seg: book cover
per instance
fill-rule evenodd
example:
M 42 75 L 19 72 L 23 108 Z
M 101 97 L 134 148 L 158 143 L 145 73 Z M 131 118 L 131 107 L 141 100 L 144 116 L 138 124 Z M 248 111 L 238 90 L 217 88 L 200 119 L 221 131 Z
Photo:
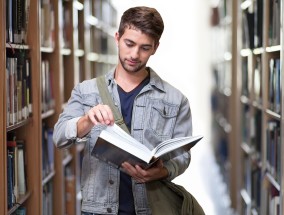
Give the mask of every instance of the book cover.
M 9 152 L 7 155 L 7 196 L 8 208 L 9 210 L 12 206 L 13 207 L 14 200 L 13 199 L 13 157 Z
M 27 214 L 26 209 L 27 208 L 20 206 L 22 207 L 20 207 L 15 211 L 15 215 L 26 215 Z
M 24 141 L 20 140 L 17 140 L 18 154 L 18 188 L 19 195 L 23 195 L 26 194 L 26 182 L 25 165 L 25 158 L 24 145 Z
M 175 155 L 189 150 L 199 141 L 204 137 L 199 135 L 198 136 L 180 137 L 164 141 L 152 150 L 149 149 L 138 141 L 128 134 L 118 126 L 115 124 L 112 126 L 108 126 L 101 132 L 92 152 L 93 155 L 101 160 L 106 162 L 116 167 L 116 168 L 120 168 L 121 164 L 126 161 L 133 165 L 139 165 L 144 168 L 148 168 L 154 164 L 158 159 L 169 153 L 175 153 Z

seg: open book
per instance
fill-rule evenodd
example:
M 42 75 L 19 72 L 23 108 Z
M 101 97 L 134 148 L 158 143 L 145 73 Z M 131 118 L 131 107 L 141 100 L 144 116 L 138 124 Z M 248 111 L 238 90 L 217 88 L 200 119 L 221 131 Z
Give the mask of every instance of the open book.
M 120 168 L 121 164 L 126 161 L 133 165 L 138 164 L 144 168 L 148 168 L 154 164 L 158 159 L 167 154 L 180 149 L 184 152 L 184 150 L 188 151 L 199 141 L 204 137 L 202 136 L 198 136 L 180 137 L 164 141 L 151 150 L 149 149 L 123 130 L 118 125 L 114 124 L 113 126 L 107 126 L 100 134 L 92 152 L 94 156 L 110 164 L 115 166 L 116 168 Z

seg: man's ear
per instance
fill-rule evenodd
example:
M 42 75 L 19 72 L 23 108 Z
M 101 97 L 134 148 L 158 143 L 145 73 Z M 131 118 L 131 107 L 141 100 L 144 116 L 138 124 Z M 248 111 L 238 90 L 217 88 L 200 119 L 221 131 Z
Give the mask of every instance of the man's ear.
M 152 55 L 154 55 L 159 46 L 160 43 L 159 42 L 155 45 Z
M 117 31 L 115 34 L 115 41 L 118 46 L 119 40 L 119 33 Z

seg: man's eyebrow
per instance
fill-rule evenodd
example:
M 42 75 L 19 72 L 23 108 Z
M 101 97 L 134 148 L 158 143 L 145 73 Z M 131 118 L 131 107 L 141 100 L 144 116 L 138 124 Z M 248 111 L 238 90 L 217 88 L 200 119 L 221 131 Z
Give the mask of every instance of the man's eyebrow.
M 127 42 L 131 43 L 136 44 L 135 42 L 129 39 L 124 39 L 125 42 Z M 140 46 L 147 47 L 152 47 L 152 45 L 150 44 L 143 44 Z
M 135 42 L 129 39 L 124 39 L 125 42 L 135 43 Z
M 152 45 L 150 44 L 142 44 L 143 47 L 152 47 Z

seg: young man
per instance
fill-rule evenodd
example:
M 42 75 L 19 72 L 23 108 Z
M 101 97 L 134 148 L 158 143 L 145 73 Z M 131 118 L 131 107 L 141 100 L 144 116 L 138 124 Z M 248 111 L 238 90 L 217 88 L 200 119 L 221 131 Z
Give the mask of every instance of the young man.
M 179 91 L 159 77 L 151 68 L 146 66 L 149 59 L 157 50 L 164 27 L 162 18 L 156 9 L 147 7 L 136 7 L 126 10 L 121 18 L 119 29 L 115 35 L 115 39 L 118 49 L 119 62 L 115 68 L 105 75 L 105 80 L 114 103 L 122 114 L 126 124 L 133 137 L 151 149 L 164 140 L 181 136 L 190 136 L 192 132 L 192 123 L 190 107 L 187 98 Z M 146 215 L 151 214 L 146 192 L 145 183 L 156 180 L 172 180 L 186 170 L 190 162 L 190 152 L 186 151 L 181 155 L 173 157 L 167 157 L 164 161 L 160 160 L 158 164 L 146 171 L 138 166 L 133 166 L 126 162 L 122 164 L 123 172 L 96 158 L 92 154 L 92 150 L 101 131 L 106 125 L 112 125 L 115 121 L 110 107 L 103 104 L 97 88 L 96 79 L 84 81 L 74 88 L 70 99 L 54 128 L 54 141 L 57 147 L 62 148 L 85 140 L 85 153 L 82 168 L 82 214 L 111 214 L 128 215 L 141 214 Z

